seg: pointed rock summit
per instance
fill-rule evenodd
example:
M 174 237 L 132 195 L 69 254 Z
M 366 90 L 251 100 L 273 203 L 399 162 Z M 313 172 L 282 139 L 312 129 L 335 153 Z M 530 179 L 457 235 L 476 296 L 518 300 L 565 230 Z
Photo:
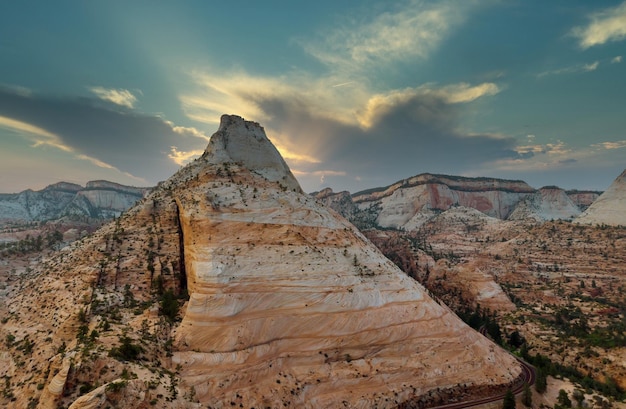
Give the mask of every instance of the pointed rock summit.
M 576 223 L 587 224 L 595 224 L 599 225 L 603 224 L 616 226 L 619 225 L 626 226 L 626 170 L 624 170 L 613 182 L 606 191 L 591 204 L 587 210 L 576 219 Z
M 211 164 L 234 162 L 252 171 L 262 175 L 268 180 L 278 182 L 286 188 L 293 191 L 302 192 L 299 184 L 278 151 L 265 134 L 264 128 L 255 122 L 246 121 L 241 117 L 234 115 L 222 115 L 218 131 L 212 135 L 208 146 L 204 154 Z

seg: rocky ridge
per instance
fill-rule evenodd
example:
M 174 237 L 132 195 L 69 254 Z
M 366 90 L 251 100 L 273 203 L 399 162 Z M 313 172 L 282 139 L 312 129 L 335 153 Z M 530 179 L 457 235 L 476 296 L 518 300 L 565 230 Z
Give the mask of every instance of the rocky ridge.
M 577 216 L 599 196 L 599 192 L 575 191 L 564 191 L 557 187 L 545 187 L 537 190 L 522 181 L 487 178 L 472 178 L 456 176 L 425 174 L 420 174 L 385 187 L 372 189 L 352 194 L 348 192 L 334 192 L 328 188 L 312 194 L 323 202 L 337 211 L 361 229 L 376 227 L 415 230 L 439 213 L 455 207 L 473 208 L 488 216 L 503 220 L 519 220 L 526 219 L 540 221 L 556 219 L 571 219 Z
M 225 116 L 204 155 L 177 173 L 119 219 L 75 245 L 73 249 L 42 264 L 12 290 L 1 329 L 3 336 L 12 335 L 11 345 L 2 345 L 2 375 L 9 379 L 10 393 L 1 398 L 6 407 L 55 407 L 62 403 L 74 409 L 112 406 L 171 407 L 227 406 L 266 407 L 395 407 L 399 405 L 436 404 L 450 394 L 459 397 L 512 383 L 521 372 L 516 360 L 461 322 L 449 309 L 430 298 L 422 286 L 405 275 L 385 257 L 352 225 L 302 191 L 260 126 L 234 116 Z M 168 295 L 181 295 L 182 322 L 178 323 Z M 248 152 L 236 147 L 253 146 Z M 186 291 L 190 298 L 182 305 Z
M 24 222 L 53 220 L 65 217 L 81 217 L 103 219 L 111 218 L 128 209 L 149 192 L 151 188 L 141 188 L 126 186 L 106 181 L 90 181 L 83 187 L 74 183 L 61 182 L 51 185 L 39 191 L 26 190 L 16 194 L 0 194 L 0 221 L 20 221 Z

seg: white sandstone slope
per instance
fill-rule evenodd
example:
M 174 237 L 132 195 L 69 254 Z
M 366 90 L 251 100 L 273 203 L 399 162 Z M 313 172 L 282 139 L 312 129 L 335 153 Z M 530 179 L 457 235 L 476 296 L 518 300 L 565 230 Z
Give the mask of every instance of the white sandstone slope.
M 578 216 L 581 212 L 579 208 L 570 198 L 565 191 L 557 187 L 550 186 L 541 188 L 537 192 L 526 197 L 520 201 L 508 218 L 510 220 L 517 220 L 534 219 L 538 221 L 542 221 L 562 219 L 572 219 Z
M 519 373 L 519 366 L 510 356 L 461 322 L 450 310 L 429 298 L 422 286 L 408 277 L 387 259 L 348 222 L 293 185 L 291 173 L 280 163 L 271 163 L 276 151 L 258 125 L 233 116 L 225 116 L 203 159 L 207 163 L 184 177 L 200 181 L 177 192 L 190 297 L 184 319 L 177 332 L 173 364 L 181 366 L 180 374 L 184 383 L 193 387 L 199 400 L 210 405 L 220 406 L 232 402 L 257 407 L 337 407 L 342 401 L 346 407 L 392 407 L 402 402 L 425 400 L 434 390 L 454 390 L 459 383 L 483 387 L 511 382 Z M 246 151 L 238 150 L 235 161 L 225 147 L 247 146 L 249 138 L 259 147 Z M 265 171 L 256 167 L 259 162 L 271 169 L 269 181 Z M 216 168 L 221 170 L 222 177 L 216 177 Z
M 575 220 L 577 223 L 586 224 L 603 224 L 616 226 L 619 225 L 626 226 L 626 169 L 613 182 L 607 190 L 597 199 L 592 203 L 586 211 Z
M 187 408 L 210 407 L 370 408 L 417 407 L 504 390 L 522 371 L 515 359 L 466 325 L 445 306 L 430 298 L 422 286 L 390 263 L 351 223 L 303 192 L 261 126 L 236 116 L 224 116 L 204 155 L 179 171 L 123 216 L 34 269 L 15 284 L 5 306 L 0 303 L 0 337 L 14 336 L 13 341 L 0 344 L 0 376 L 9 379 L 10 394 L 0 394 L 0 407 L 22 408 L 34 402 L 39 409 L 65 407 L 76 409 L 116 407 Z M 181 307 L 179 315 L 171 304 Z M 190 300 L 183 301 L 187 289 Z

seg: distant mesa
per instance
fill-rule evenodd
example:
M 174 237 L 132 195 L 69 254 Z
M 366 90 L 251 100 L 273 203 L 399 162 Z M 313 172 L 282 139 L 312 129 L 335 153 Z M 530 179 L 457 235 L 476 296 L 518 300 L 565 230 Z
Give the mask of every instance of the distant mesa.
M 477 210 L 488 216 L 503 220 L 531 220 L 539 222 L 556 219 L 573 220 L 599 196 L 599 192 L 565 191 L 555 186 L 547 186 L 536 190 L 523 181 L 480 177 L 474 178 L 425 173 L 399 181 L 389 186 L 370 189 L 352 194 L 345 192 L 335 193 L 328 188 L 313 194 L 317 198 L 333 208 L 360 228 L 382 227 L 409 230 L 417 229 L 438 214 L 455 207 L 464 207 Z
M 152 189 L 127 186 L 103 180 L 87 182 L 85 187 L 73 183 L 61 182 L 50 185 L 39 191 L 26 190 L 16 194 L 0 194 L 0 221 L 43 221 L 59 219 L 65 217 L 76 218 L 108 219 L 118 216 L 146 195 Z

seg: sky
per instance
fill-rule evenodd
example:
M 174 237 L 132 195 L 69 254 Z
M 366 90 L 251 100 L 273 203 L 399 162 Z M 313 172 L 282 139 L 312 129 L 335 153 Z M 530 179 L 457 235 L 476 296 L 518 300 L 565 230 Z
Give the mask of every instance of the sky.
M 356 0 L 301 2 L 288 1 L 118 0 L 100 1 L 26 0 L 0 2 L 0 193 L 36 190 L 60 181 L 84 184 L 90 180 L 104 179 L 133 186 L 154 186 L 202 153 L 222 114 L 236 114 L 261 124 L 284 157 L 305 191 L 325 189 L 355 191 L 387 185 L 423 172 L 524 180 L 535 188 L 552 184 L 567 189 L 605 190 L 626 166 L 626 1 L 545 0 L 416 0 L 388 1 Z

